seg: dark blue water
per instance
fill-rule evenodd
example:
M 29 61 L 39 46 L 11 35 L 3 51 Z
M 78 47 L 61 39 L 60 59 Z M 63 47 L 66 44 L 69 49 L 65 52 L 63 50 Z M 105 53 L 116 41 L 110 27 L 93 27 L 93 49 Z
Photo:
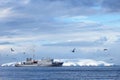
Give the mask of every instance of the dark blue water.
M 0 67 L 0 80 L 120 80 L 120 66 L 114 66 L 112 67 Z

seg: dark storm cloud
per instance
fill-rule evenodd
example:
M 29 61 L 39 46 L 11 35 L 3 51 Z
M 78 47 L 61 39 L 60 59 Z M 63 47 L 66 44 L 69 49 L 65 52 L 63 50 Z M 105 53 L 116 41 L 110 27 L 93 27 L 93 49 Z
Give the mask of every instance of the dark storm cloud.
M 120 12 L 120 0 L 103 0 L 102 6 L 103 8 L 104 9 L 109 12 Z
M 8 45 L 13 44 L 15 43 L 7 42 L 0 42 L 0 45 Z
M 63 23 L 55 22 L 54 18 L 62 16 L 70 16 L 87 15 L 93 15 L 97 13 L 100 13 L 106 9 L 106 11 L 111 10 L 118 11 L 119 9 L 119 0 L 111 0 L 113 1 L 105 0 L 29 0 L 29 3 L 27 4 L 23 1 L 28 1 L 26 0 L 20 0 L 22 1 L 14 0 L 6 0 L 8 1 L 1 0 L 5 3 L 1 4 L 0 3 L 1 8 L 10 7 L 11 7 L 12 12 L 13 13 L 7 16 L 10 17 L 5 19 L 0 19 L 3 21 L 0 21 L 0 29 L 3 30 L 4 32 L 2 34 L 2 31 L 0 32 L 2 35 L 7 29 L 7 31 L 10 30 L 18 29 L 23 33 L 29 33 L 35 29 L 36 27 L 36 32 L 47 33 L 53 33 L 58 32 L 56 33 L 66 32 L 72 30 L 78 31 L 84 29 L 82 30 L 97 30 L 99 27 L 96 28 L 99 24 L 98 25 L 94 25 L 89 26 L 89 24 L 85 23 L 83 23 L 87 25 L 86 26 L 81 28 L 76 28 L 79 26 L 74 23 L 71 22 L 72 25 L 70 25 Z M 101 7 L 101 9 L 96 11 L 94 8 L 95 7 Z M 95 29 L 93 29 L 93 26 L 94 26 L 96 27 L 94 27 Z M 81 26 L 83 25 L 78 25 Z M 88 27 L 87 29 L 85 28 Z M 16 34 L 18 33 L 13 33 Z
M 97 5 L 97 3 L 100 1 L 96 0 L 62 0 L 69 4 L 71 4 L 72 7 L 91 7 Z
M 97 2 L 101 1 L 99 0 L 100 1 L 96 0 L 40 0 L 42 1 L 46 1 L 52 3 L 59 3 L 63 4 L 67 7 L 76 7 L 85 6 L 83 7 L 87 6 L 85 7 L 93 6 L 97 4 Z
M 68 15 L 68 14 L 71 15 L 77 15 L 84 14 L 82 15 L 87 14 L 88 14 L 89 11 L 89 15 L 90 14 L 95 12 L 93 11 L 94 12 L 90 11 L 90 8 L 98 4 L 99 1 L 96 1 L 96 2 L 93 0 L 34 0 L 36 1 L 32 0 L 31 0 L 29 4 L 26 6 L 18 6 L 14 7 L 17 11 L 28 14 L 33 16 L 33 18 L 37 18 L 36 17 L 40 19 L 43 19 L 42 22 L 45 18 L 46 20 L 53 17 Z

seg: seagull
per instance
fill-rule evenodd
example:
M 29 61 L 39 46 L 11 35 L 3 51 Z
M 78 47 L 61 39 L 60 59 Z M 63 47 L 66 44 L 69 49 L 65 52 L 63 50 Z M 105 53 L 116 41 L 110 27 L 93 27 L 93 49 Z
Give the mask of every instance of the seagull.
M 75 48 L 71 51 L 74 53 L 76 49 Z
M 24 51 L 23 54 L 26 54 Z
M 109 49 L 104 49 L 104 51 L 107 51 Z
M 14 52 L 14 51 L 11 47 L 11 51 Z
M 109 60 L 114 60 L 112 58 Z

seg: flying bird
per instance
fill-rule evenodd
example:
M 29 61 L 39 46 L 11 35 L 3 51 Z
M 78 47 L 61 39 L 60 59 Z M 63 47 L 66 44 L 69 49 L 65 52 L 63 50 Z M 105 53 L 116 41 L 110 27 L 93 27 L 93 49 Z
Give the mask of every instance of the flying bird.
M 107 51 L 109 49 L 104 49 L 104 51 Z
M 109 60 L 114 60 L 112 58 Z
M 26 54 L 24 51 L 23 54 Z
M 11 47 L 11 52 L 15 52 L 14 51 Z
M 71 51 L 74 53 L 76 49 L 75 48 Z

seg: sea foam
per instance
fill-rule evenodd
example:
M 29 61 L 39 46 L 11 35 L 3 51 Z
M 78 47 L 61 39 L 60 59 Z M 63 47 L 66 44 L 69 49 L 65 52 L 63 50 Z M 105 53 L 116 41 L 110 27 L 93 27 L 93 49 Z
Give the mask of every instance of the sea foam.
M 109 63 L 104 61 L 100 61 L 91 59 L 55 59 L 55 61 L 60 61 L 64 62 L 63 65 L 64 66 L 110 66 L 115 65 L 113 63 Z M 16 63 L 21 63 L 19 62 L 12 62 L 8 63 L 5 63 L 0 66 L 15 66 Z

